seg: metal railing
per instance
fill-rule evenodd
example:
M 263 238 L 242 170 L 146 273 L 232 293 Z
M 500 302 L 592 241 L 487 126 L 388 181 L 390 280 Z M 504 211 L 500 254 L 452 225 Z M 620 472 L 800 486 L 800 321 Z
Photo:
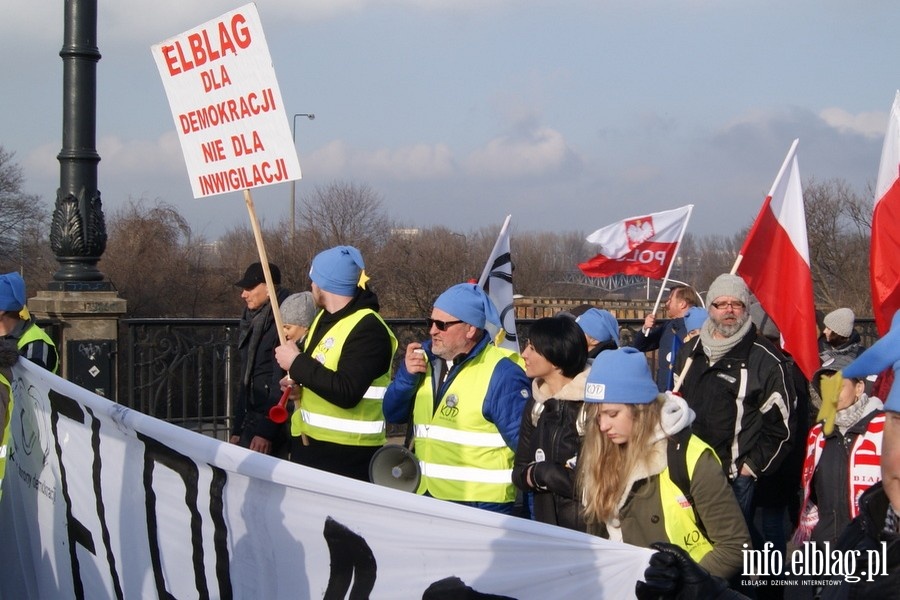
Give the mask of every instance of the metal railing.
M 121 322 L 119 345 L 119 369 L 117 402 L 133 409 L 219 439 L 227 439 L 230 429 L 234 402 L 237 397 L 240 374 L 238 343 L 238 319 L 126 319 Z M 395 364 L 401 360 L 407 343 L 427 338 L 424 319 L 386 319 L 398 339 L 400 350 L 395 358 Z M 640 319 L 620 319 L 622 345 L 631 345 L 634 335 L 643 324 Z M 872 319 L 858 319 L 856 325 L 865 346 L 870 346 L 878 338 Z M 525 339 L 532 320 L 518 320 L 517 324 L 519 339 Z M 648 357 L 654 369 L 656 357 L 652 352 Z

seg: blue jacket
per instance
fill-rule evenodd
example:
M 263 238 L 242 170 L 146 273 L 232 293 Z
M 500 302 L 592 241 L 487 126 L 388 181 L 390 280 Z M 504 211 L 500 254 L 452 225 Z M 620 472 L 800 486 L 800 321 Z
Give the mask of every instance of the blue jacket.
M 642 328 L 634 336 L 633 347 L 642 352 L 650 352 L 657 349 L 657 370 L 655 379 L 660 392 L 673 389 L 672 367 L 675 362 L 679 350 L 687 333 L 683 318 L 675 318 L 657 324 L 645 335 Z
M 483 404 L 482 413 L 484 417 L 495 425 L 509 448 L 516 451 L 522 415 L 525 404 L 531 397 L 531 384 L 521 367 L 506 357 L 498 363 L 493 373 Z M 425 380 L 425 374 L 410 374 L 402 360 L 395 376 L 386 393 L 383 402 L 385 421 L 392 423 L 406 423 L 409 419 L 417 389 Z M 490 336 L 485 333 L 469 354 L 462 360 L 454 364 L 445 381 L 435 393 L 436 401 L 440 400 L 450 382 L 464 370 L 467 362 L 484 350 L 490 342 Z M 433 365 L 441 359 L 432 353 L 430 340 L 423 342 L 423 346 L 427 359 Z

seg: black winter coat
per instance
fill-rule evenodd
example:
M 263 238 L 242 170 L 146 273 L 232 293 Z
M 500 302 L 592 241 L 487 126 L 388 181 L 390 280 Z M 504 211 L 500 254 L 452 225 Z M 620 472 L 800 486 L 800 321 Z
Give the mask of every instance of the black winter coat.
M 534 492 L 534 519 L 540 521 L 580 531 L 587 531 L 581 513 L 581 503 L 575 496 L 575 463 L 581 447 L 582 434 L 577 424 L 582 410 L 587 368 L 551 398 L 541 391 L 540 379 L 533 383 L 533 397 L 526 405 L 523 413 L 512 477 L 514 485 L 526 492 Z M 534 487 L 528 485 L 526 473 L 530 470 Z M 543 403 L 533 398 L 543 398 Z M 535 423 L 534 413 L 538 415 Z

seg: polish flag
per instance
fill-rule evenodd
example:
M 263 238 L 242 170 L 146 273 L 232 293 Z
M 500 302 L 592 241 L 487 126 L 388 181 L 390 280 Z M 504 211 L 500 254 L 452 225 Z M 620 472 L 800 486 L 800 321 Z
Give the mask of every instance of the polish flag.
M 793 358 L 808 380 L 820 366 L 818 350 L 813 290 L 805 214 L 796 150 L 799 140 L 794 140 L 774 183 L 744 243 L 733 270 L 741 276 L 781 332 L 783 347 Z
M 872 222 L 870 254 L 870 275 L 873 310 L 879 335 L 883 336 L 887 333 L 894 314 L 900 307 L 900 217 L 900 125 L 900 91 L 897 91 L 893 104 L 884 141 L 875 193 L 875 204 Z
M 636 275 L 657 279 L 665 278 L 676 254 L 688 222 L 693 206 L 688 205 L 677 209 L 627 219 L 597 230 L 587 237 L 587 241 L 600 246 L 600 253 L 587 261 L 578 265 L 584 274 L 590 277 L 600 277 L 622 274 Z

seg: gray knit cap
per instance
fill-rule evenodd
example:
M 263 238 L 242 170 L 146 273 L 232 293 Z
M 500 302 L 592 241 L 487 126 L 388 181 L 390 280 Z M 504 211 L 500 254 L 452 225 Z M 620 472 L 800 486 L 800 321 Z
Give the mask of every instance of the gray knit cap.
M 750 302 L 750 293 L 748 287 L 741 277 L 733 274 L 726 273 L 717 277 L 710 286 L 706 296 L 708 305 L 714 302 L 720 297 L 726 296 L 733 297 L 743 302 L 745 306 L 749 306 Z
M 317 311 L 311 292 L 305 291 L 306 292 L 296 293 L 291 295 L 280 305 L 283 323 L 287 325 L 296 325 L 309 327 Z
M 845 338 L 849 338 L 853 330 L 855 321 L 855 316 L 852 310 L 848 308 L 839 308 L 827 314 L 823 319 L 824 325 L 836 334 Z

